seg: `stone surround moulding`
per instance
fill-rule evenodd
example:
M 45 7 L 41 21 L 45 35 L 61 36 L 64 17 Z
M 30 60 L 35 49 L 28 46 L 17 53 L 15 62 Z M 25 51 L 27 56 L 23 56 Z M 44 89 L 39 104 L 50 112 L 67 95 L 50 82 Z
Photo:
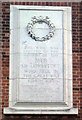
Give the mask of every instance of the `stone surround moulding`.
M 5 106 L 4 110 L 4 114 L 78 114 L 78 110 L 77 108 L 73 108 L 73 97 L 72 74 L 72 18 L 71 7 L 62 7 L 38 6 L 33 6 L 11 5 L 10 8 L 10 77 L 9 86 L 9 107 L 6 108 Z M 20 61 L 19 58 L 20 58 L 20 54 L 18 56 L 18 53 L 20 53 L 20 48 L 19 49 L 20 40 L 19 31 L 20 27 L 19 23 L 20 15 L 20 11 L 22 11 L 23 10 L 39 10 L 37 11 L 43 10 L 44 12 L 47 11 L 61 11 L 62 13 L 62 17 L 63 25 L 62 29 L 63 33 L 63 38 L 64 38 L 63 42 L 64 50 L 62 54 L 63 54 L 64 58 L 64 69 L 63 73 L 64 79 L 64 93 L 63 91 L 64 96 L 64 100 L 59 102 L 52 102 L 50 103 L 46 102 L 46 103 L 44 102 L 40 103 L 42 102 L 30 103 L 25 101 L 22 102 L 18 100 L 19 92 L 18 93 L 18 88 L 19 82 L 18 81 L 19 77 L 21 79 L 19 75 L 19 70 L 20 66 L 18 65 Z

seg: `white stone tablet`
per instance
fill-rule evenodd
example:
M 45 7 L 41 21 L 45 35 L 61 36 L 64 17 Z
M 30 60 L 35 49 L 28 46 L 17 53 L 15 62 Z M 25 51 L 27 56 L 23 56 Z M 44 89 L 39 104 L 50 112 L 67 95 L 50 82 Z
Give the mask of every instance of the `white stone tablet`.
M 72 28 L 71 19 L 71 7 L 59 7 L 31 6 L 11 5 L 10 14 L 10 68 L 10 80 L 9 85 L 10 83 L 9 92 L 9 108 L 5 108 L 4 111 L 5 114 L 58 114 L 77 114 L 78 110 L 73 108 L 72 83 L 72 31 L 71 26 Z

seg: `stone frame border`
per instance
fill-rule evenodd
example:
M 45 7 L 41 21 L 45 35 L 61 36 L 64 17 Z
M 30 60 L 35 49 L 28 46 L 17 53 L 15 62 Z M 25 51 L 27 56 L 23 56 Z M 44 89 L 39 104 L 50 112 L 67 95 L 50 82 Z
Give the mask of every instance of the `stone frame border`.
M 40 6 L 32 6 L 14 5 L 12 6 L 11 4 L 10 19 L 10 28 L 11 32 L 10 35 L 10 77 L 9 98 L 9 106 L 8 108 L 4 108 L 4 114 L 78 114 L 78 108 L 73 108 L 73 94 L 72 87 L 73 89 L 72 82 L 72 28 L 71 11 L 71 7 L 60 7 Z M 19 21 L 19 11 L 23 9 L 23 10 L 27 9 L 31 10 L 29 9 L 50 10 L 58 10 L 63 11 L 64 19 L 64 51 L 64 64 L 66 64 L 66 67 L 64 71 L 64 91 L 65 89 L 64 95 L 64 99 L 65 99 L 64 103 L 57 103 L 52 105 L 56 105 L 52 107 L 48 105 L 47 107 L 42 107 L 39 103 L 39 107 L 37 108 L 35 104 L 35 107 L 31 106 L 33 107 L 27 106 L 25 109 L 24 105 L 23 107 L 21 102 L 20 105 L 17 101 L 16 95 L 17 95 L 16 91 L 14 91 L 16 86 L 15 87 L 13 86 L 17 84 L 17 77 L 16 79 L 15 77 L 16 81 L 12 79 L 14 75 L 14 70 L 16 70 L 16 67 L 15 67 L 19 61 L 15 62 L 14 61 L 14 53 L 13 51 L 15 48 L 16 47 L 18 52 L 19 47 L 18 49 L 17 47 L 18 43 L 18 41 L 15 47 L 13 46 L 14 42 L 16 42 L 18 38 L 18 29 L 17 29 L 17 32 L 15 28 L 19 28 L 18 19 Z M 16 56 L 15 60 L 17 60 L 18 56 Z M 16 17 L 16 21 L 13 20 L 15 19 Z M 13 35 L 16 33 L 16 36 Z M 16 41 L 14 41 L 15 39 Z M 14 16 L 14 19 L 13 18 Z

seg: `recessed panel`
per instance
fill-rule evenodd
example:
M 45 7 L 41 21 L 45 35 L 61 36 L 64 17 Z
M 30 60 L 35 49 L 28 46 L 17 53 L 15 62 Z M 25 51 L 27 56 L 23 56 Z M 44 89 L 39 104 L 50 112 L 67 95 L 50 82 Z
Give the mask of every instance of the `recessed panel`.
M 64 71 L 63 73 L 64 67 L 64 49 L 63 26 L 63 13 L 62 11 L 58 11 L 38 10 L 40 11 L 34 10 L 20 10 L 19 15 L 19 47 L 19 69 L 18 96 L 18 101 L 23 102 L 60 102 L 64 101 L 64 91 L 63 93 L 64 87 Z M 41 20 L 37 20 L 38 22 L 33 24 L 31 29 L 33 33 L 37 37 L 41 39 L 35 39 L 31 36 L 29 35 L 28 30 L 28 24 L 31 23 L 32 23 L 33 17 L 34 17 Z M 47 21 L 52 25 L 52 23 L 55 28 L 54 33 L 50 38 L 42 40 L 42 38 L 47 36 L 51 32 L 50 25 L 48 24 L 44 21 L 42 21 L 44 19 L 45 21 L 47 17 L 48 17 Z

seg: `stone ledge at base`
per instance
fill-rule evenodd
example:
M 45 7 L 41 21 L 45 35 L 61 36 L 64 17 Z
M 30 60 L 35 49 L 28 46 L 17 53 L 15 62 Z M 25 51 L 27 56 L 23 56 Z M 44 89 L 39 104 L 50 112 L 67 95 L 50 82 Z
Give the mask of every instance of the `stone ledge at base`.
M 4 114 L 67 114 L 72 115 L 70 114 L 74 115 L 72 114 L 78 114 L 78 108 L 72 108 L 68 110 L 57 110 L 59 111 L 55 110 L 17 110 L 7 107 L 5 108 L 4 109 Z

